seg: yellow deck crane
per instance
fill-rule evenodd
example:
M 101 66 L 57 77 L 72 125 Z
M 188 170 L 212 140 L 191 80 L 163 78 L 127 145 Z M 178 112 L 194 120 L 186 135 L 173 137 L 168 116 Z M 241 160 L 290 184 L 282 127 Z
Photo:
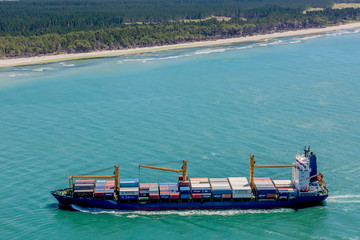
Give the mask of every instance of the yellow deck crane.
M 115 195 L 117 198 L 119 191 L 119 165 L 116 165 L 113 174 L 115 175 L 103 175 L 87 176 L 83 175 L 75 176 L 68 176 L 70 188 L 72 189 L 73 187 L 73 180 L 74 178 L 91 179 L 114 179 L 115 181 L 115 190 L 114 188 Z
M 318 173 L 318 174 L 308 177 L 307 179 L 311 179 L 316 177 L 320 187 L 322 188 L 326 188 L 327 186 L 325 181 L 324 180 L 324 175 L 322 173 Z
M 141 165 L 141 164 L 137 167 L 142 168 L 140 167 L 145 168 L 154 169 L 158 170 L 174 172 L 182 173 L 183 177 L 183 181 L 187 181 L 188 178 L 187 173 L 187 160 L 183 160 L 183 164 L 182 165 L 181 170 L 177 169 L 173 169 L 169 168 L 160 167 L 145 165 Z
M 292 167 L 296 167 L 296 165 L 255 165 L 256 162 L 254 158 L 254 155 L 250 155 L 250 184 L 251 188 L 253 188 L 254 182 L 253 180 L 254 176 L 254 168 L 277 168 Z

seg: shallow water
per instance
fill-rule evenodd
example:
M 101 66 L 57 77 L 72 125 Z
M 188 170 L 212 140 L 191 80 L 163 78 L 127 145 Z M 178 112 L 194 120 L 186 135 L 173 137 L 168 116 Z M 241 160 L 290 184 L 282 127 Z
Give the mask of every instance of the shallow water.
M 261 238 L 278 239 L 359 239 L 360 207 L 359 163 L 360 123 L 360 31 L 346 30 L 326 34 L 267 40 L 262 42 L 170 51 L 92 60 L 84 60 L 0 69 L 0 143 L 1 183 L 0 226 L 1 239 L 106 239 L 110 238 L 133 239 L 197 238 L 202 239 L 232 238 L 257 239 Z M 160 164 L 167 167 L 179 168 L 183 159 L 188 159 L 189 177 L 210 177 L 249 176 L 249 154 L 255 154 L 258 163 L 265 164 L 291 163 L 298 150 L 302 151 L 303 145 L 310 145 L 318 157 L 318 169 L 324 173 L 331 192 L 325 206 L 301 209 L 202 211 L 128 212 L 80 208 L 78 212 L 58 210 L 56 200 L 48 193 L 52 189 L 67 187 L 67 174 L 83 174 L 119 164 L 121 177 L 139 177 L 138 164 Z M 176 181 L 176 174 L 144 169 L 140 172 L 142 181 Z M 255 176 L 277 179 L 291 179 L 291 169 L 258 169 Z M 100 174 L 112 174 L 111 169 Z

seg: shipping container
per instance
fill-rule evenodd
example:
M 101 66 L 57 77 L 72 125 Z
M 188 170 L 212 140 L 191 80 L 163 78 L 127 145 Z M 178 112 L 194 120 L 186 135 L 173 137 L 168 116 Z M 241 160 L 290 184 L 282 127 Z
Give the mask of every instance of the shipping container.
M 192 198 L 195 199 L 201 199 L 202 198 L 202 194 L 200 193 L 192 193 Z
M 260 199 L 275 199 L 276 197 L 277 191 L 273 183 L 270 178 L 254 178 L 254 185 L 256 193 L 256 196 Z
M 179 193 L 170 193 L 170 199 L 179 199 Z
M 180 197 L 182 199 L 190 199 L 190 194 L 181 194 Z
M 202 193 L 201 195 L 202 199 L 211 199 L 212 195 L 211 193 Z
M 232 197 L 231 194 L 222 194 L 222 198 L 225 199 L 230 199 Z
M 138 179 L 120 179 L 120 183 L 119 181 L 120 187 L 138 187 L 139 185 L 139 183 Z
M 278 192 L 279 200 L 287 200 L 289 196 L 289 193 L 287 189 L 278 188 Z
M 190 182 L 188 181 L 181 181 L 183 182 L 179 182 L 179 186 L 182 187 L 189 187 L 190 186 Z
M 246 177 L 230 177 L 228 178 L 232 191 L 232 197 L 235 199 L 250 199 L 252 196 L 252 190 L 250 186 Z
M 237 194 L 232 194 L 232 198 L 237 199 L 250 199 L 252 196 L 251 192 L 250 194 L 243 194 L 239 193 Z
M 157 194 L 155 193 L 150 193 L 149 195 L 149 199 L 156 200 L 160 199 L 160 197 L 158 193 Z
M 125 188 L 120 188 L 119 191 L 119 195 L 139 195 L 139 189 L 136 187 L 127 187 Z
M 95 180 L 75 180 L 75 184 L 94 184 L 95 182 Z
M 138 195 L 121 195 L 119 196 L 120 200 L 138 200 L 139 199 Z
M 276 188 L 294 188 L 294 185 L 291 180 L 273 180 L 273 182 Z
M 215 199 L 222 199 L 222 194 L 212 194 L 212 197 Z

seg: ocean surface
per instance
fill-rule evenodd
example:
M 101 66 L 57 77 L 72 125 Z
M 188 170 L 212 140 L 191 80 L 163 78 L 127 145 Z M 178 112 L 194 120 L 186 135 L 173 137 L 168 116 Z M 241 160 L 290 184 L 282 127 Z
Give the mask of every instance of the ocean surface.
M 360 239 L 360 30 L 347 30 L 324 34 L 285 38 L 223 46 L 176 50 L 108 58 L 72 61 L 30 66 L 24 66 L 0 69 L 0 162 L 1 166 L 0 239 Z M 60 210 L 49 191 L 68 186 L 67 174 L 85 174 L 120 164 L 120 178 L 141 177 L 141 182 L 175 182 L 178 174 L 147 169 L 138 170 L 138 164 L 155 164 L 166 167 L 180 168 L 182 160 L 187 159 L 189 177 L 210 177 L 249 176 L 249 154 L 254 154 L 258 164 L 290 164 L 306 144 L 318 155 L 318 169 L 324 173 L 331 194 L 323 206 L 301 209 L 200 211 L 127 212 L 80 208 L 76 211 Z M 278 179 L 291 179 L 291 169 L 257 169 L 254 176 Z M 111 168 L 97 174 L 112 174 Z

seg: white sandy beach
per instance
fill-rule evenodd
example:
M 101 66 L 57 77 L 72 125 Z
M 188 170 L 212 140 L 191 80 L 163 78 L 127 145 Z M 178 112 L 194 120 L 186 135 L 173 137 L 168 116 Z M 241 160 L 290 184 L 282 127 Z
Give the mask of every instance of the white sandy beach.
M 36 64 L 62 61 L 80 59 L 93 58 L 108 57 L 132 54 L 148 52 L 167 50 L 185 48 L 200 47 L 209 46 L 222 45 L 245 42 L 260 41 L 267 39 L 274 38 L 288 37 L 293 36 L 313 34 L 318 34 L 332 31 L 349 29 L 360 28 L 360 22 L 346 24 L 334 26 L 323 28 L 317 28 L 283 32 L 261 35 L 216 40 L 185 43 L 172 45 L 168 45 L 155 47 L 135 48 L 133 49 L 119 50 L 97 51 L 86 53 L 65 54 L 41 56 L 37 57 L 21 58 L 6 59 L 0 60 L 0 67 L 8 67 L 12 66 Z

